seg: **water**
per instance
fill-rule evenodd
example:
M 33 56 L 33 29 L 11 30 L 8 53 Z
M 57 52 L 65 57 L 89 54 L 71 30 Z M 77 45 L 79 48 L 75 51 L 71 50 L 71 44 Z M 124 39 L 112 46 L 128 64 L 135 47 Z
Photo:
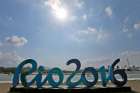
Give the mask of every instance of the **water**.
M 140 80 L 140 71 L 130 71 L 132 72 L 127 72 L 128 80 Z M 5 82 L 10 82 L 11 84 L 13 76 L 12 74 L 0 74 L 0 83 Z M 80 76 L 79 74 L 75 76 L 72 80 L 72 81 L 76 81 L 79 80 Z M 87 79 L 90 81 L 94 80 L 94 77 L 92 75 L 88 75 L 90 76 L 87 76 Z M 64 76 L 64 81 L 63 79 L 64 82 L 62 83 L 66 83 L 65 82 L 69 76 L 68 74 Z M 30 80 L 34 77 L 34 76 L 35 75 L 31 75 L 27 77 L 29 81 Z M 57 76 L 53 76 L 55 77 L 53 78 L 57 80 L 59 78 Z M 43 78 L 47 77 L 45 76 L 47 75 L 43 75 Z M 102 81 L 100 79 L 100 76 L 98 81 Z
M 10 82 L 12 80 L 12 76 L 14 75 L 11 74 L 0 74 L 0 82 Z

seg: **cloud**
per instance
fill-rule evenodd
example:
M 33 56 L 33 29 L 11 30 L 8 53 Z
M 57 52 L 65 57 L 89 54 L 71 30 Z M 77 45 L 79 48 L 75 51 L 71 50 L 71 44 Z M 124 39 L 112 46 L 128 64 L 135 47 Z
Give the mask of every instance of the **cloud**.
M 131 33 L 129 33 L 127 34 L 128 38 L 132 38 L 133 36 L 133 34 Z
M 134 25 L 134 29 L 137 30 L 139 30 L 140 28 L 140 21 L 139 23 L 135 23 Z
M 107 16 L 111 17 L 113 13 L 112 10 L 113 9 L 109 6 L 104 9 L 106 10 L 104 10 Z
M 129 32 L 130 31 L 126 25 L 123 25 L 122 31 L 125 32 Z
M 85 1 L 79 0 L 73 0 L 76 2 L 74 2 L 76 7 L 81 8 L 79 9 L 83 8 L 84 2 Z
M 122 32 L 126 34 L 125 35 L 130 39 L 133 38 L 135 30 L 134 32 L 133 27 L 131 27 L 131 22 L 129 16 L 128 16 L 124 18 L 122 25 Z
M 11 16 L 6 16 L 9 22 L 13 22 L 14 20 L 15 19 Z
M 0 42 L 0 47 L 4 45 L 2 44 L 4 43 Z
M 72 37 L 73 39 L 80 42 L 84 41 L 88 41 L 93 40 L 97 42 L 99 42 L 106 39 L 110 36 L 110 34 L 102 31 L 103 30 L 97 30 L 97 28 L 88 27 L 86 30 L 82 30 L 75 33 Z
M 87 20 L 88 17 L 87 14 L 84 14 L 82 17 L 83 20 Z
M 17 47 L 19 47 L 25 45 L 28 41 L 25 37 L 13 36 L 9 37 L 6 37 L 5 39 L 6 43 L 13 45 Z
M 15 66 L 19 63 L 21 62 L 22 58 L 15 52 L 0 52 L 0 66 L 4 66 L 9 67 Z
M 73 15 L 74 16 L 69 17 L 69 21 L 73 21 L 77 20 L 78 17 Z
M 60 0 L 49 0 L 45 2 L 45 6 L 46 5 L 50 7 L 55 10 L 61 7 L 62 4 Z
M 128 25 L 129 21 L 129 17 L 127 17 L 129 16 L 125 17 L 124 21 L 123 19 L 122 30 L 124 32 L 129 32 L 130 30 Z

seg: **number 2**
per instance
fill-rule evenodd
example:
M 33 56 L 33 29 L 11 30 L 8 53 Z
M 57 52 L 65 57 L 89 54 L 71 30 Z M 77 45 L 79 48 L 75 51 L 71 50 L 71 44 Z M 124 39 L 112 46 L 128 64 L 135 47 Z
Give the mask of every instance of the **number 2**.
M 69 65 L 73 63 L 76 64 L 76 70 L 70 75 L 66 81 L 66 85 L 67 84 L 69 88 L 73 88 L 80 84 L 81 82 L 81 77 L 80 80 L 76 81 L 78 82 L 71 82 L 72 79 L 80 69 L 81 68 L 81 64 L 79 60 L 77 59 L 72 59 L 68 61 L 66 65 Z

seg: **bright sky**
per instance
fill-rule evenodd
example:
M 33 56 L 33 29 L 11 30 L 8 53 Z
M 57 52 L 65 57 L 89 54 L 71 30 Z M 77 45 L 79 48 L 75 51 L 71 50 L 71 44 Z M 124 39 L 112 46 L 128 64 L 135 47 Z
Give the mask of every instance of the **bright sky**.
M 0 0 L 0 66 L 15 66 L 20 63 L 23 59 L 32 58 L 36 60 L 39 64 L 44 65 L 48 67 L 60 66 L 65 67 L 65 62 L 72 58 L 78 58 L 84 66 L 97 66 L 105 64 L 110 64 L 114 60 L 120 56 L 122 64 L 126 64 L 126 59 L 129 59 L 131 65 L 135 65 L 140 66 L 140 11 L 139 13 L 140 5 L 140 0 Z

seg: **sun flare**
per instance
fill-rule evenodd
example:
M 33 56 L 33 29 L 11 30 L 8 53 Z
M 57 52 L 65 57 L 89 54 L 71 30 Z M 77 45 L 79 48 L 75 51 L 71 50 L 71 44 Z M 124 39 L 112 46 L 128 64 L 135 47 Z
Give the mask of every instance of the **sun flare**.
M 66 20 L 68 16 L 68 11 L 64 8 L 59 8 L 54 11 L 56 17 L 61 20 Z

